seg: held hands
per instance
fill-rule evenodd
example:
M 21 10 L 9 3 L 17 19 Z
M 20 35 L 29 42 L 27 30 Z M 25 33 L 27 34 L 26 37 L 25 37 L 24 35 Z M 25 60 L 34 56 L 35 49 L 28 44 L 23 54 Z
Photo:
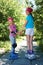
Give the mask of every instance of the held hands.
M 15 32 L 11 30 L 10 31 L 10 32 L 15 34 L 18 35 L 22 35 L 24 32 L 24 30 L 18 31 L 19 32 Z
M 22 35 L 23 33 L 23 31 L 19 31 L 17 32 L 11 31 L 11 33 L 13 33 L 17 35 Z
M 22 35 L 23 33 L 23 31 L 19 31 L 18 34 L 18 35 Z

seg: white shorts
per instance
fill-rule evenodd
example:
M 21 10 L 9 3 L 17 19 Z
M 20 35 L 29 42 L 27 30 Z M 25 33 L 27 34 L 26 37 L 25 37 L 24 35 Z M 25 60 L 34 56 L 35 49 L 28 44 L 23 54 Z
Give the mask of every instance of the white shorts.
M 25 34 L 28 35 L 33 36 L 34 34 L 34 29 L 33 28 L 30 28 L 26 29 L 26 30 Z

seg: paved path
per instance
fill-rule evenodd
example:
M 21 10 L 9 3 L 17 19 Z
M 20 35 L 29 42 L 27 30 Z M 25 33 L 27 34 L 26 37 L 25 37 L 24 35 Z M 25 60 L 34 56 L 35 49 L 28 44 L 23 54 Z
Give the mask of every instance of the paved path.
M 0 65 L 39 65 L 43 65 L 43 54 L 39 53 L 36 54 L 41 56 L 37 59 L 32 61 L 32 64 L 30 64 L 30 61 L 29 60 L 25 58 L 25 53 L 27 45 L 26 44 L 26 40 L 24 40 L 19 44 L 18 45 L 17 49 L 16 47 L 16 52 L 20 53 L 19 54 L 19 58 L 16 60 L 9 60 L 10 52 L 7 53 L 0 58 Z M 34 43 L 33 41 L 33 45 L 36 46 L 37 46 L 35 41 Z

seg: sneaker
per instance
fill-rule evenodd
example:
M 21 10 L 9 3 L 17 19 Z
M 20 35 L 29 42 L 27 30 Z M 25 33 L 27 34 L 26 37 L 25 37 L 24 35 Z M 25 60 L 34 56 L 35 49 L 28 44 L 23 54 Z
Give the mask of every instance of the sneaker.
M 27 54 L 34 54 L 34 51 L 32 50 L 27 50 Z
M 10 56 L 12 56 L 14 54 L 18 56 L 18 53 L 14 52 L 10 52 Z
M 25 56 L 26 58 L 31 60 L 36 58 L 35 54 L 25 54 Z
M 9 59 L 12 60 L 18 59 L 18 55 L 12 53 L 12 54 Z

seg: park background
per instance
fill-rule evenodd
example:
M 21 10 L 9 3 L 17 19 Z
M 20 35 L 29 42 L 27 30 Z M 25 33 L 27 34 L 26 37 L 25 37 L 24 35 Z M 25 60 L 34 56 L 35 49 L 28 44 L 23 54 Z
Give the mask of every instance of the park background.
M 14 22 L 15 22 L 18 30 L 21 30 L 21 28 L 24 23 L 25 17 L 26 17 L 25 10 L 27 6 L 28 8 L 28 6 L 33 8 L 33 14 L 32 12 L 34 19 L 34 26 L 35 24 L 34 31 L 34 36 L 33 40 L 35 40 L 38 45 L 37 51 L 38 50 L 39 50 L 43 52 L 43 0 L 0 0 L 0 49 L 3 48 L 5 48 L 5 52 L 9 51 L 11 47 L 9 39 L 9 35 L 8 26 L 7 18 L 10 16 L 14 18 Z M 25 33 L 23 32 L 24 33 L 20 36 L 17 35 L 17 41 L 19 42 L 20 41 L 21 43 L 22 37 L 25 37 Z

